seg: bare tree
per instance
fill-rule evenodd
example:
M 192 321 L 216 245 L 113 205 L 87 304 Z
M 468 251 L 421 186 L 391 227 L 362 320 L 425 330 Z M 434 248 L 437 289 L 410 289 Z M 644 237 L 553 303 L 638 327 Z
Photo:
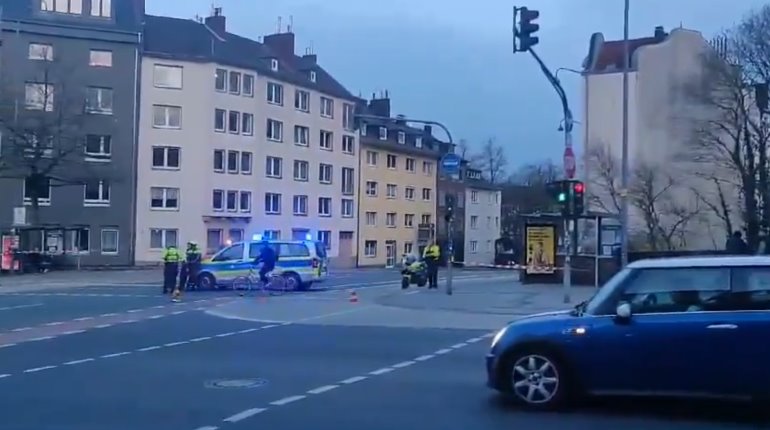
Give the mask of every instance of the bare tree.
M 487 179 L 494 184 L 499 183 L 503 178 L 508 162 L 504 149 L 501 145 L 497 144 L 495 138 L 489 138 L 483 145 L 479 154 L 479 166 L 484 172 Z
M 523 166 L 509 176 L 508 182 L 528 186 L 545 186 L 545 184 L 558 180 L 561 176 L 560 169 L 550 160 L 546 160 L 542 162 L 530 164 Z
M 692 187 L 691 190 L 693 194 L 698 200 L 701 205 L 719 219 L 723 226 L 722 231 L 725 236 L 734 231 L 733 216 L 733 210 L 727 197 L 726 189 L 729 188 L 729 184 L 725 184 L 719 177 L 712 176 L 706 178 L 711 189 L 707 191 L 697 187 Z
M 51 52 L 44 50 L 36 53 L 40 59 L 32 63 L 37 69 L 34 77 L 22 86 L 17 85 L 20 80 L 9 69 L 0 94 L 0 130 L 3 139 L 2 152 L 3 163 L 0 167 L 0 179 L 24 182 L 25 198 L 30 204 L 30 222 L 37 227 L 41 224 L 40 205 L 50 199 L 51 187 L 84 185 L 98 175 L 84 161 L 85 136 L 83 132 L 84 120 L 88 110 L 94 108 L 90 103 L 98 103 L 100 100 L 86 100 L 82 89 L 69 85 L 73 77 L 52 58 Z
M 604 212 L 612 214 L 619 214 L 621 206 L 620 185 L 620 162 L 614 155 L 609 147 L 602 143 L 596 143 L 588 148 L 586 154 L 586 162 L 590 166 L 587 183 L 587 196 L 589 204 Z
M 479 168 L 480 155 L 473 153 L 467 140 L 461 138 L 455 149 L 455 153 L 468 163 L 471 168 Z

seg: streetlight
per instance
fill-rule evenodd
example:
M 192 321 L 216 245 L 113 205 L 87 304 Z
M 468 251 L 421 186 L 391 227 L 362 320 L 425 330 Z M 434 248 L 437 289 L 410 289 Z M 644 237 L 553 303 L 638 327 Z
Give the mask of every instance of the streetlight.
M 623 43 L 624 47 L 623 52 L 624 57 L 623 62 L 622 116 L 622 137 L 621 160 L 621 211 L 620 215 L 621 229 L 621 266 L 625 267 L 628 263 L 629 204 L 628 199 L 629 175 L 629 150 L 628 146 L 629 132 L 628 128 L 629 124 L 629 87 L 630 50 L 629 41 L 629 18 L 630 0 L 625 0 L 624 5 L 624 36 Z
M 563 120 L 560 120 L 559 126 L 557 130 L 560 132 L 563 132 L 564 130 L 565 119 L 561 119 Z M 582 122 L 572 119 L 572 124 L 582 125 Z

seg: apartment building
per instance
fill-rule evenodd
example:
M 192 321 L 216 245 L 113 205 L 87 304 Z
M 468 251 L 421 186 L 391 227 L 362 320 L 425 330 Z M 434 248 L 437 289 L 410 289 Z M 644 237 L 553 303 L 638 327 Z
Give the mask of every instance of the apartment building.
M 258 236 L 296 240 L 308 237 L 324 242 L 333 261 L 347 267 L 355 264 L 356 205 L 358 153 L 354 124 L 355 98 L 317 63 L 316 55 L 295 56 L 295 34 L 286 32 L 265 36 L 261 43 L 227 32 L 225 17 L 219 7 L 211 16 L 200 21 L 154 16 L 146 16 L 140 125 L 137 238 L 140 260 L 157 261 L 163 246 L 197 240 L 210 254 L 227 243 Z
M 77 259 L 82 265 L 127 265 L 133 262 L 135 153 L 137 108 L 136 103 L 141 19 L 144 13 L 144 0 L 0 0 L 2 18 L 0 74 L 2 79 L 0 106 L 4 126 L 0 126 L 0 170 L 4 179 L 0 179 L 0 232 L 16 226 L 24 248 L 44 250 L 56 255 L 57 263 L 73 263 Z M 22 136 L 18 129 L 31 131 Z
M 436 209 L 437 161 L 440 156 L 440 142 L 432 136 L 432 130 L 428 125 L 424 129 L 410 128 L 402 117 L 389 120 L 365 120 L 360 125 L 360 172 L 359 209 L 358 266 L 379 266 L 392 267 L 399 262 L 403 254 L 421 251 L 435 235 Z M 372 97 L 365 109 L 367 114 L 383 118 L 391 118 L 390 99 L 386 94 L 378 98 Z

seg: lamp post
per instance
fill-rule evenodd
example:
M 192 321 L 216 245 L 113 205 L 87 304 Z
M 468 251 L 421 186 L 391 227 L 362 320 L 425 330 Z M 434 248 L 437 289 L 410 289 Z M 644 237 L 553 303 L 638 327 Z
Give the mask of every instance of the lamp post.
M 620 215 L 621 229 L 621 267 L 625 267 L 628 263 L 629 207 L 628 197 L 629 177 L 629 150 L 628 146 L 629 134 L 629 111 L 629 87 L 630 52 L 629 39 L 629 18 L 630 0 L 625 0 L 624 7 L 623 71 L 622 104 L 622 136 L 621 159 L 621 211 Z

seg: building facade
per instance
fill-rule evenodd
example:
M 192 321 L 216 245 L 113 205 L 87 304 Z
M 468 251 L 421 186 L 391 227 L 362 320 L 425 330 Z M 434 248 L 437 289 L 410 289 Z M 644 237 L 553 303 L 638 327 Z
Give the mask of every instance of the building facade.
M 310 237 L 326 243 L 329 255 L 338 266 L 354 266 L 356 253 L 358 144 L 353 121 L 356 99 L 318 64 L 316 55 L 295 56 L 294 33 L 288 32 L 269 35 L 261 43 L 226 32 L 226 18 L 217 8 L 212 16 L 200 21 L 152 16 L 146 16 L 139 149 L 138 211 L 136 244 L 139 261 L 158 261 L 163 246 L 196 240 L 211 254 L 224 244 L 260 236 L 285 239 L 303 239 Z
M 402 118 L 390 120 L 375 120 L 365 119 L 360 126 L 360 150 L 359 209 L 358 266 L 379 266 L 392 267 L 400 262 L 401 255 L 420 252 L 435 235 L 437 174 L 437 161 L 440 156 L 439 141 L 433 137 L 431 128 L 427 126 L 423 129 L 410 128 Z M 366 107 L 367 114 L 383 118 L 390 118 L 390 98 L 386 97 L 373 98 Z
M 0 74 L 3 87 L 0 103 L 4 126 L 0 127 L 0 169 L 5 179 L 0 179 L 1 208 L 0 213 L 0 230 L 6 231 L 16 224 L 24 248 L 45 250 L 72 262 L 76 258 L 84 265 L 127 265 L 133 263 L 134 256 L 136 131 L 140 29 L 144 8 L 144 0 L 72 0 L 63 2 L 50 0 L 2 0 L 2 44 L 0 55 Z

